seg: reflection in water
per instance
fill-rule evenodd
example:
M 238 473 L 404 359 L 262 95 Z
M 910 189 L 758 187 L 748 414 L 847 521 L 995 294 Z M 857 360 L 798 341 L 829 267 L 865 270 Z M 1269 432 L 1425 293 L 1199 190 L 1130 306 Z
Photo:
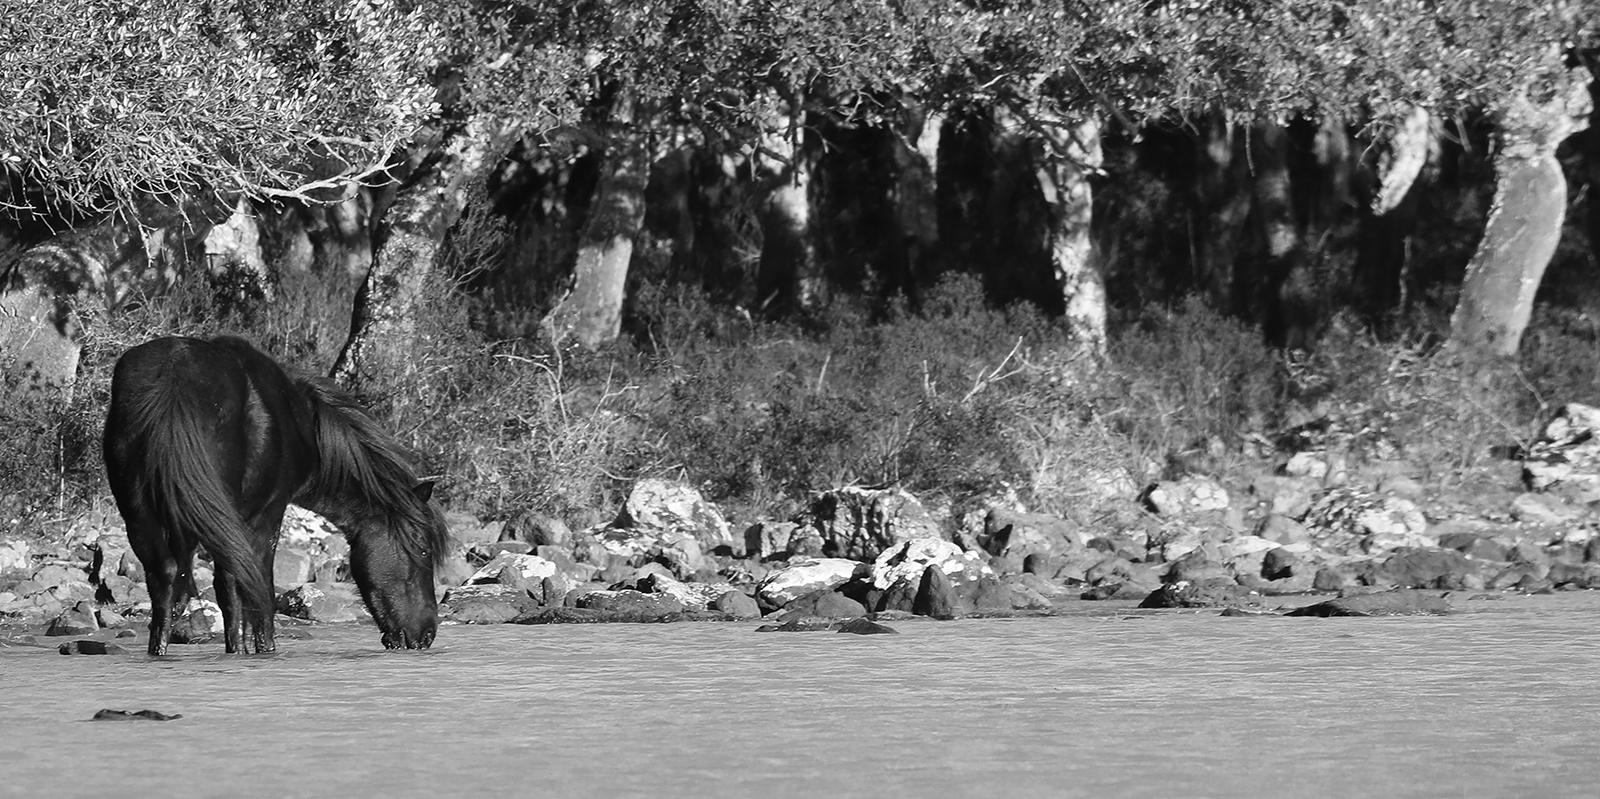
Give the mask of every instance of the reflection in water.
M 277 656 L 229 658 L 213 647 L 174 647 L 176 658 L 61 657 L 48 648 L 0 647 L 1 795 L 127 795 L 430 796 L 491 791 L 553 795 L 778 796 L 854 795 L 1169 796 L 1486 796 L 1571 794 L 1600 779 L 1591 722 L 1600 708 L 1593 681 L 1600 670 L 1599 598 L 1584 594 L 1455 602 L 1465 612 L 1444 618 L 1343 619 L 1221 618 L 1212 611 L 894 624 L 902 635 L 862 637 L 824 633 L 755 634 L 750 624 L 445 627 L 433 651 L 384 653 L 370 627 L 323 628 L 312 639 L 283 641 Z M 103 708 L 184 714 L 174 722 L 79 723 Z

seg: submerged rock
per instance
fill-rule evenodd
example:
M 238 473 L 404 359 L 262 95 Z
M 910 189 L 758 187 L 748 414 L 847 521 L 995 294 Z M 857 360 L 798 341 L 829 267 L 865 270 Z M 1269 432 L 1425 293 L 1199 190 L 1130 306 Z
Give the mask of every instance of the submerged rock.
M 885 634 L 898 634 L 897 630 L 863 617 L 846 621 L 837 627 L 837 632 L 862 635 Z
M 63 655 L 125 655 L 129 652 L 122 647 L 113 643 L 90 639 L 81 639 L 61 644 L 58 648 L 59 653 Z
M 174 720 L 182 718 L 182 714 L 166 714 L 151 710 L 128 711 L 108 709 L 101 709 L 91 719 L 96 721 L 119 720 L 139 720 L 162 721 Z
M 1346 616 L 1431 615 L 1444 615 L 1451 611 L 1450 604 L 1437 594 L 1416 590 L 1400 589 L 1338 598 L 1293 610 L 1284 615 L 1325 617 Z

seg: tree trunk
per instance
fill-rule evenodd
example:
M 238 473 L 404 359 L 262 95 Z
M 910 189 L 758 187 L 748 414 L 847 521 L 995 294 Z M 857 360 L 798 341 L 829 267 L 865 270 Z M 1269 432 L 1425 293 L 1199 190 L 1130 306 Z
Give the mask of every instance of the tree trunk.
M 400 370 L 409 360 L 416 344 L 415 321 L 417 307 L 432 279 L 445 234 L 459 218 L 465 206 L 470 183 L 503 154 L 512 137 L 512 127 L 487 115 L 478 115 L 448 142 L 436 163 L 420 168 L 389 209 L 386 237 L 382 235 L 353 308 L 350 333 L 330 373 L 335 380 L 357 391 L 377 374 Z
M 820 307 L 826 300 L 826 282 L 818 263 L 813 235 L 810 191 L 815 165 L 815 153 L 807 144 L 800 100 L 795 99 L 783 117 L 769 121 L 761 152 L 755 155 L 756 173 L 769 188 L 762 206 L 761 222 L 763 237 L 757 281 L 759 307 L 781 309 L 787 307 L 804 310 Z
M 1539 106 L 1519 97 L 1501 114 L 1496 157 L 1496 188 L 1484 235 L 1468 265 L 1452 321 L 1449 348 L 1463 355 L 1494 358 L 1515 356 L 1531 314 L 1533 302 L 1544 272 L 1559 241 L 1568 193 L 1563 174 L 1554 152 L 1564 138 L 1586 125 L 1589 106 L 1586 86 L 1575 80 L 1552 101 Z
M 1048 240 L 1050 257 L 1063 298 L 1065 319 L 1080 342 L 1097 357 L 1104 355 L 1107 341 L 1106 320 L 1107 315 L 1105 286 L 1098 266 L 1094 261 L 1090 226 L 1092 218 L 1092 189 L 1088 178 L 1102 166 L 1100 119 L 1089 117 L 1075 122 L 1044 126 L 1041 132 L 1050 152 L 1041 153 L 1036 163 L 1036 177 L 1048 210 Z
M 901 123 L 892 137 L 891 146 L 894 158 L 893 207 L 903 247 L 908 284 L 913 287 L 921 286 L 940 271 L 937 195 L 937 153 L 944 119 L 942 115 L 928 112 L 907 96 L 901 111 Z
M 617 132 L 602 158 L 600 175 L 578 244 L 572 287 L 546 317 L 544 325 L 553 342 L 559 344 L 574 337 L 584 347 L 594 348 L 613 341 L 620 331 L 621 312 L 629 263 L 645 214 L 645 191 L 648 179 L 649 153 L 641 132 L 630 130 L 633 114 L 630 100 L 620 96 L 612 110 Z
M 1251 194 L 1242 185 L 1249 179 L 1240 164 L 1247 159 L 1238 156 L 1237 128 L 1219 113 L 1214 113 L 1205 121 L 1196 144 L 1196 167 L 1192 190 L 1198 222 L 1193 228 L 1191 245 L 1195 286 L 1207 299 L 1212 308 L 1225 311 L 1238 308 L 1235 274 L 1241 235 L 1251 207 Z

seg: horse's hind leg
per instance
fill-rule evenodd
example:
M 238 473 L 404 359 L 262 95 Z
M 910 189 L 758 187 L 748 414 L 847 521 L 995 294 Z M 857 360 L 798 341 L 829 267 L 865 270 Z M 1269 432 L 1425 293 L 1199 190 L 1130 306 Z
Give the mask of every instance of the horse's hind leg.
M 218 604 L 223 616 L 225 652 L 231 654 L 239 651 L 243 628 L 242 610 L 238 594 L 237 583 L 232 574 L 219 568 L 215 574 L 214 586 Z
M 127 519 L 130 543 L 144 568 L 151 605 L 151 617 L 147 652 L 151 655 L 164 655 L 170 642 L 171 625 L 176 605 L 186 590 L 187 584 L 179 563 L 167 546 L 165 536 L 160 525 L 145 520 Z

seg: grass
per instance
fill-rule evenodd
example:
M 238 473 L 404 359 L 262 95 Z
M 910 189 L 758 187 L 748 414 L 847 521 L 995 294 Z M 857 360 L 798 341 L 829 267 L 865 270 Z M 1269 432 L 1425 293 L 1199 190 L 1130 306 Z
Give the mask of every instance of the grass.
M 643 287 L 631 301 L 630 337 L 603 351 L 554 350 L 526 340 L 489 341 L 469 322 L 468 304 L 449 284 L 434 287 L 407 368 L 371 389 L 376 411 L 443 476 L 439 494 L 449 506 L 488 519 L 542 511 L 582 526 L 610 518 L 633 480 L 646 476 L 672 476 L 698 485 L 739 523 L 787 516 L 816 491 L 847 484 L 900 484 L 929 502 L 956 506 L 984 498 L 1013 497 L 1035 510 L 1071 516 L 1105 499 L 1105 487 L 1191 472 L 1241 478 L 1275 467 L 1286 447 L 1309 445 L 1339 450 L 1358 463 L 1403 459 L 1426 481 L 1445 486 L 1485 463 L 1493 446 L 1524 441 L 1558 402 L 1588 398 L 1600 371 L 1600 326 L 1578 312 L 1543 310 L 1517 366 L 1488 381 L 1427 348 L 1427 330 L 1388 342 L 1336 323 L 1313 353 L 1273 351 L 1258 332 L 1192 301 L 1147 312 L 1115 333 L 1107 362 L 1100 365 L 1078 352 L 1062 327 L 1026 307 L 993 308 L 975 278 L 953 276 L 931 291 L 917 311 L 895 306 L 883 314 L 843 300 L 812 318 L 788 322 L 758 320 L 685 287 Z M 15 531 L 46 538 L 65 520 L 107 504 L 97 444 L 113 360 L 127 347 L 159 334 L 233 332 L 251 338 L 299 369 L 325 372 L 342 342 L 352 287 L 291 275 L 266 302 L 238 302 L 204 280 L 118 310 L 80 306 L 85 332 L 79 383 L 69 404 L 38 396 L 3 409 L 4 509 Z

